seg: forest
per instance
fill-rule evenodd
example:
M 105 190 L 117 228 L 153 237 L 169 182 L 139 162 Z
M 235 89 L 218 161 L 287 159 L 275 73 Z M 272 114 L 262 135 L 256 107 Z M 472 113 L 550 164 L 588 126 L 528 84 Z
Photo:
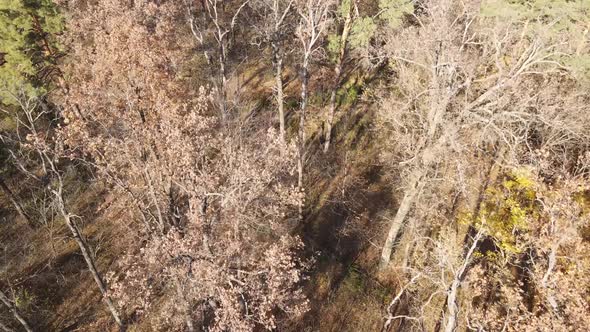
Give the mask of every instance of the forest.
M 351 331 L 505 332 L 586 331 L 590 330 L 590 0 L 0 0 L 0 332 L 137 331 L 219 332 L 274 331 L 297 332 Z

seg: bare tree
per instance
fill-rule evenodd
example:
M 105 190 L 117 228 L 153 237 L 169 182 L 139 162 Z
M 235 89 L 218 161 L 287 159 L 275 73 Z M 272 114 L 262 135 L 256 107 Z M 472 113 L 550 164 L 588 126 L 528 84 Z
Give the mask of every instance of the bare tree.
M 305 158 L 305 139 L 306 112 L 308 107 L 309 91 L 310 67 L 313 55 L 320 50 L 320 45 L 323 35 L 327 28 L 329 23 L 329 11 L 333 4 L 333 1 L 317 0 L 300 0 L 296 2 L 296 8 L 300 18 L 299 25 L 297 29 L 297 36 L 301 44 L 302 61 L 301 64 L 301 89 L 300 112 L 300 119 L 298 133 L 298 143 L 299 147 L 298 156 L 298 186 L 303 189 L 303 178 Z
M 265 42 L 270 44 L 272 53 L 272 62 L 274 70 L 276 99 L 280 126 L 279 132 L 283 140 L 285 140 L 285 127 L 283 70 L 284 64 L 284 43 L 286 38 L 289 34 L 288 18 L 292 10 L 293 4 L 295 0 L 258 0 L 253 2 L 252 6 L 258 11 L 261 18 L 260 26 L 258 27 Z
M 480 241 L 484 234 L 483 227 L 481 227 L 472 240 L 471 238 L 471 244 L 461 264 L 456 268 L 451 268 L 454 272 L 451 283 L 447 291 L 446 306 L 445 313 L 443 314 L 444 326 L 444 332 L 452 332 L 456 330 L 459 310 L 458 303 L 459 289 L 465 277 L 467 270 L 473 259 L 475 253 Z
M 73 157 L 72 152 L 64 148 L 64 142 L 58 133 L 50 133 L 51 128 L 44 133 L 37 130 L 39 126 L 34 122 L 43 117 L 43 111 L 39 110 L 39 105 L 35 99 L 27 99 L 20 102 L 24 116 L 20 116 L 16 115 L 15 120 L 19 123 L 21 127 L 26 129 L 26 137 L 25 141 L 20 142 L 20 148 L 31 151 L 42 159 L 39 162 L 43 164 L 51 183 L 47 187 L 53 196 L 58 210 L 72 234 L 74 240 L 78 246 L 90 271 L 113 318 L 119 326 L 124 326 L 118 310 L 110 297 L 107 293 L 107 287 L 96 267 L 95 258 L 92 256 L 91 251 L 74 219 L 79 217 L 71 213 L 64 192 L 65 185 L 63 175 L 63 165 L 65 160 Z M 30 171 L 25 174 L 33 174 Z
M 33 330 L 30 326 L 30 325 L 27 321 L 21 314 L 15 304 L 14 301 L 10 300 L 3 291 L 0 291 L 0 300 L 9 310 L 13 315 L 15 318 L 27 332 L 33 332 Z M 13 330 L 6 328 L 8 327 L 2 327 L 7 331 L 11 331 Z
M 562 128 L 563 115 L 557 121 L 556 108 L 548 104 L 540 105 L 533 96 L 551 94 L 554 88 L 549 84 L 530 84 L 534 80 L 551 75 L 558 75 L 563 66 L 556 59 L 559 53 L 553 41 L 545 38 L 542 30 L 529 38 L 522 38 L 522 32 L 515 30 L 515 26 L 485 19 L 477 16 L 477 3 L 456 4 L 450 1 L 424 3 L 425 16 L 419 17 L 421 25 L 406 29 L 393 38 L 387 49 L 391 52 L 390 57 L 398 76 L 398 85 L 403 91 L 382 104 L 385 112 L 380 113 L 384 132 L 390 139 L 392 148 L 382 154 L 386 160 L 395 161 L 405 184 L 404 194 L 395 217 L 391 223 L 382 252 L 380 266 L 384 269 L 390 260 L 394 244 L 404 226 L 408 215 L 417 204 L 420 191 L 433 189 L 433 176 L 440 167 L 447 167 L 453 154 L 486 144 L 505 146 L 511 156 L 518 152 L 518 147 L 529 139 L 529 129 L 533 123 L 543 127 Z M 535 113 L 531 107 L 534 103 L 536 109 L 545 109 L 547 113 Z M 578 124 L 571 122 L 577 134 L 583 132 Z M 565 133 L 561 138 L 574 139 L 573 133 Z M 502 57 L 509 57 L 515 61 L 501 62 Z M 494 74 L 483 70 L 493 65 Z
M 204 7 L 200 10 L 205 10 L 207 14 L 209 23 L 213 26 L 209 29 L 203 21 L 200 27 L 196 15 L 196 10 L 192 9 L 191 1 L 185 4 L 187 7 L 190 27 L 194 37 L 199 44 L 203 44 L 210 29 L 214 40 L 217 46 L 218 78 L 216 85 L 219 105 L 222 117 L 225 119 L 228 115 L 229 109 L 227 98 L 228 80 L 228 52 L 232 45 L 233 39 L 232 35 L 235 30 L 238 18 L 243 9 L 247 6 L 250 0 L 240 1 L 236 4 L 235 2 L 226 0 L 203 0 Z M 205 53 L 208 62 L 211 62 L 209 55 Z

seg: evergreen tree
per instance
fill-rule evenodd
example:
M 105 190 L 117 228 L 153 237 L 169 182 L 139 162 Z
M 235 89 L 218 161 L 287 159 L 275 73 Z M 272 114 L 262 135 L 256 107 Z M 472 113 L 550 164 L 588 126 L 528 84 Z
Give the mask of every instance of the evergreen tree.
M 38 96 L 44 92 L 43 85 L 54 70 L 52 65 L 55 60 L 55 35 L 63 29 L 63 20 L 56 7 L 51 0 L 3 0 L 0 4 L 0 102 L 7 104 L 15 103 L 12 95 L 21 93 L 30 96 Z
M 497 19 L 525 26 L 523 37 L 541 33 L 546 34 L 545 38 L 556 44 L 567 45 L 569 49 L 565 52 L 557 54 L 550 59 L 565 64 L 581 83 L 590 84 L 590 46 L 588 42 L 590 26 L 590 1 L 584 0 L 487 0 L 482 3 L 481 14 L 483 18 Z
M 406 0 L 380 0 L 379 5 L 381 17 L 386 20 L 391 27 L 399 27 L 402 23 L 404 15 L 414 12 L 414 2 Z

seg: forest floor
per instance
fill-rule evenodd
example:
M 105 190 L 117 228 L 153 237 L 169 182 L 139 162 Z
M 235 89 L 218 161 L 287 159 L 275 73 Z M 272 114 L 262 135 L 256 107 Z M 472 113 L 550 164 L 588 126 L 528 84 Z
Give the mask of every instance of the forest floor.
M 0 244 L 3 250 L 2 265 L 2 280 L 8 283 L 4 289 L 10 288 L 18 308 L 38 331 L 101 331 L 91 327 L 110 325 L 110 317 L 100 300 L 100 294 L 77 246 L 71 238 L 65 223 L 51 214 L 51 206 L 42 206 L 46 201 L 26 201 L 25 209 L 40 211 L 46 209 L 47 215 L 30 214 L 37 226 L 31 231 L 27 229 L 26 222 L 14 213 L 9 202 L 2 198 L 0 202 Z M 121 254 L 122 248 L 114 247 L 115 239 L 119 234 L 121 225 L 112 221 L 118 219 L 109 212 L 102 213 L 102 208 L 107 196 L 98 183 L 93 183 L 88 178 L 86 182 L 68 182 L 66 197 L 70 201 L 72 211 L 77 211 L 77 224 L 82 230 L 97 259 L 97 263 L 99 271 L 107 271 L 117 256 Z M 12 188 L 19 188 L 16 194 L 21 197 L 32 197 L 31 192 L 40 184 L 17 178 L 9 184 Z M 4 308 L 1 313 L 3 321 L 13 321 L 11 316 Z

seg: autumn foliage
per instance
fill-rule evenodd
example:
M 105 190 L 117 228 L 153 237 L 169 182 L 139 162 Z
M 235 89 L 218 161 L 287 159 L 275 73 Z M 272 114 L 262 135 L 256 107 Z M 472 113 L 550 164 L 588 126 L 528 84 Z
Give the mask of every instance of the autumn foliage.
M 378 0 L 6 0 L 0 6 L 0 220 L 3 253 L 0 272 L 0 330 L 65 330 L 200 331 L 583 331 L 590 326 L 590 55 L 590 2 L 582 0 Z

